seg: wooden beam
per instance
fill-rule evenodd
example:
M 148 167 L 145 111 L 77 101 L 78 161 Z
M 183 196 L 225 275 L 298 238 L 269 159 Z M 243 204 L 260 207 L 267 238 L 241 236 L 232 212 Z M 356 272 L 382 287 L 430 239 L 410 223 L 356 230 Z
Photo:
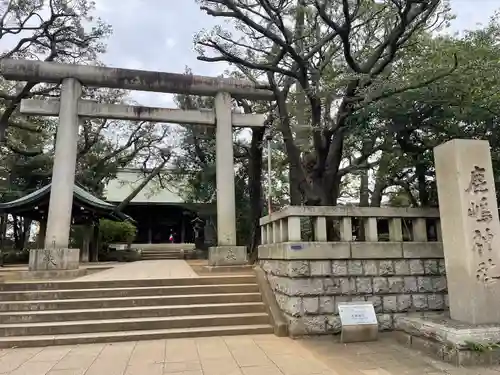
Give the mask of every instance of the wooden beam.
M 196 110 L 186 110 L 163 108 L 115 104 L 100 103 L 86 100 L 80 100 L 78 106 L 78 112 L 79 116 L 93 118 L 101 118 L 122 120 L 145 121 L 164 122 L 168 123 L 215 126 L 216 123 L 214 111 L 208 109 Z M 20 112 L 24 114 L 43 116 L 58 116 L 60 104 L 59 100 L 55 99 L 44 100 L 28 99 L 23 99 L 21 102 Z M 248 114 L 232 113 L 232 122 L 234 127 L 264 127 L 265 115 L 261 114 Z

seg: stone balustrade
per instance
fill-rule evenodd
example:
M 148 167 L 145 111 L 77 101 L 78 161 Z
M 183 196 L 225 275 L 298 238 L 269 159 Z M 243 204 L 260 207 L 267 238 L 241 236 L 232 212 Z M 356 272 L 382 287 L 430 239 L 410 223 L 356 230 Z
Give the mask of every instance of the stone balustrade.
M 337 242 L 340 247 L 343 243 L 360 242 L 369 243 L 387 242 L 382 239 L 397 243 L 404 242 L 405 237 L 414 244 L 405 247 L 409 249 L 417 247 L 415 243 L 437 242 L 434 250 L 438 251 L 442 250 L 439 217 L 439 210 L 430 208 L 423 209 L 417 208 L 373 207 L 316 207 L 290 206 L 260 219 L 261 235 L 261 245 L 291 242 L 312 241 L 303 237 L 303 218 L 310 218 L 313 222 L 312 228 L 313 242 Z M 358 226 L 363 226 L 365 236 L 364 241 L 360 241 L 353 232 L 353 220 L 358 220 Z M 329 231 L 328 224 L 333 222 L 336 230 L 337 238 L 328 238 Z M 387 221 L 387 233 L 379 233 L 379 221 Z M 389 253 L 388 244 L 384 243 L 384 252 Z M 355 248 L 362 248 L 367 246 L 359 245 Z M 407 224 L 404 228 L 403 221 Z
M 393 329 L 396 316 L 413 312 L 441 311 L 447 308 L 446 281 L 438 209 L 394 208 L 326 207 L 287 207 L 282 210 L 260 219 L 262 243 L 259 247 L 259 261 L 275 294 L 278 303 L 288 321 L 290 334 L 296 336 L 307 334 L 322 334 L 338 332 L 341 327 L 336 303 L 360 300 L 373 302 L 382 330 Z

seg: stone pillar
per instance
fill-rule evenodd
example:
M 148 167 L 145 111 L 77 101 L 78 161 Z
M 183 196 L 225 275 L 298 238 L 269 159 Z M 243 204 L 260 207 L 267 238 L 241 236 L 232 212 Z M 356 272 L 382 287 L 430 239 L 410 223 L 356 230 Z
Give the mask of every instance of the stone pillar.
M 71 221 L 73 198 L 73 190 L 75 174 L 78 134 L 79 127 L 78 108 L 78 103 L 81 93 L 81 84 L 76 80 L 72 78 L 67 78 L 62 81 L 59 120 L 59 124 L 57 132 L 50 198 L 47 225 L 47 229 L 45 239 L 45 249 L 68 248 Z
M 488 141 L 455 139 L 435 148 L 434 153 L 443 243 L 448 285 L 450 313 L 452 319 L 471 324 L 500 323 L 500 267 L 495 266 L 500 264 L 500 226 L 489 145 Z
M 236 245 L 236 225 L 235 202 L 234 164 L 233 155 L 233 136 L 232 127 L 231 98 L 229 94 L 225 93 L 218 93 L 215 99 L 216 126 L 216 174 L 217 196 L 217 237 L 219 246 L 232 246 Z
M 228 93 L 220 92 L 215 96 L 216 132 L 216 174 L 217 196 L 217 240 L 218 246 L 209 248 L 209 265 L 213 266 L 222 265 L 245 264 L 247 261 L 247 255 L 246 248 L 236 246 L 236 214 L 233 149 L 231 97 Z

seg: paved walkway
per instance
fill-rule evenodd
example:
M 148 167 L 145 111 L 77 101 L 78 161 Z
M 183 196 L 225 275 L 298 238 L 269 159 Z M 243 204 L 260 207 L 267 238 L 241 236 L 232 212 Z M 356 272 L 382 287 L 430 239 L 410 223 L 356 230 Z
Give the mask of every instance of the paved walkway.
M 40 348 L 8 349 L 0 351 L 0 374 L 5 375 L 204 375 L 434 375 L 442 374 L 459 375 L 500 375 L 500 369 L 463 369 L 432 360 L 414 351 L 405 348 L 395 343 L 389 335 L 383 335 L 380 341 L 375 343 L 342 345 L 334 342 L 335 338 L 317 338 L 294 341 L 288 338 L 279 338 L 273 335 L 259 335 L 257 336 L 243 336 L 164 340 Z
M 194 278 L 199 277 L 187 263 L 185 260 L 147 260 L 128 263 L 121 263 L 110 269 L 84 276 L 75 280 L 90 281 L 115 280 L 146 279 L 180 278 Z
M 458 368 L 447 363 L 436 360 L 422 353 L 399 344 L 390 333 L 383 333 L 378 341 L 369 343 L 354 343 L 345 345 L 338 342 L 338 337 L 327 336 L 310 338 L 297 341 L 302 348 L 313 354 L 315 358 L 334 370 L 332 374 L 345 375 L 465 375 L 500 375 L 500 366 L 493 368 Z

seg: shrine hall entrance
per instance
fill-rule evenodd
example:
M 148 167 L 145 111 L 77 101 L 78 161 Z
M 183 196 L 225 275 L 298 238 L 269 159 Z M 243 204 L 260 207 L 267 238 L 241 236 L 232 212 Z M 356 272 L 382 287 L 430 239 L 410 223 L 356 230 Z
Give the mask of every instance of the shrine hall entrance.
M 196 218 L 196 213 L 181 206 L 166 204 L 158 204 L 130 203 L 123 211 L 136 221 L 137 235 L 133 243 L 150 244 L 170 243 L 169 238 L 172 233 L 174 243 L 194 243 L 194 234 L 192 222 Z

